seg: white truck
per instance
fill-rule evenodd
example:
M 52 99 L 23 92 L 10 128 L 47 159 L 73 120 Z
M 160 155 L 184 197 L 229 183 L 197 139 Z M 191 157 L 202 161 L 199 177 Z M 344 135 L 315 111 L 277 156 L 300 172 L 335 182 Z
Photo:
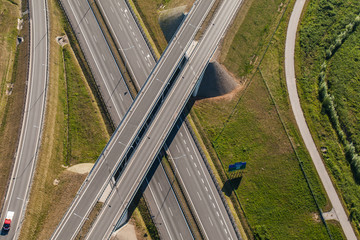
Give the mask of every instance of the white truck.
M 14 212 L 12 211 L 8 211 L 4 222 L 3 229 L 5 231 L 9 231 L 10 229 L 12 218 L 13 220 Z

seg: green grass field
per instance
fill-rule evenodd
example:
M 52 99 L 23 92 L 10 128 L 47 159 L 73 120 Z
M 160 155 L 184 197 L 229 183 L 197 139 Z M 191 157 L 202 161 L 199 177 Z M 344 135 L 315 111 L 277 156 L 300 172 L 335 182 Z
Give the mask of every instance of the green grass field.
M 291 13 L 292 1 L 273 38 L 272 35 L 278 24 L 287 5 L 288 1 L 276 0 L 272 1 L 261 0 L 257 1 L 246 1 L 225 39 L 220 58 L 221 62 L 243 83 L 251 83 L 244 89 L 230 98 L 205 99 L 195 102 L 191 115 L 194 116 L 202 136 L 211 156 L 219 157 L 223 166 L 239 161 L 248 161 L 248 167 L 240 181 L 236 191 L 245 213 L 248 223 L 253 231 L 248 237 L 259 239 L 329 239 L 325 224 L 319 220 L 319 210 L 316 205 L 315 198 L 322 211 L 329 211 L 330 207 L 323 190 L 311 160 L 306 151 L 296 127 L 288 100 L 283 68 L 284 46 L 287 21 Z M 153 1 L 152 5 L 157 7 L 146 16 L 146 21 L 151 23 L 147 25 L 153 33 L 154 38 L 163 38 L 155 33 L 158 26 L 156 9 L 161 1 Z M 330 221 L 327 225 L 333 239 L 343 239 L 339 225 Z M 144 13 L 149 9 L 143 1 L 138 0 L 137 7 Z M 305 179 L 305 175 L 309 179 L 314 198 Z M 255 69 L 262 60 L 259 70 Z M 225 170 L 218 167 L 220 174 Z M 215 146 L 216 154 L 211 146 Z M 215 166 L 222 166 L 216 162 Z M 300 168 L 301 162 L 304 172 Z
M 290 5 L 273 38 L 271 37 L 279 21 L 285 6 L 280 0 L 269 3 L 264 1 L 255 1 L 250 7 L 231 44 L 227 55 L 221 57 L 226 67 L 232 71 L 240 80 L 249 83 L 248 87 L 230 100 L 212 99 L 198 101 L 194 107 L 194 111 L 201 124 L 206 136 L 212 143 L 223 166 L 240 161 L 246 161 L 248 165 L 242 177 L 236 181 L 234 186 L 255 238 L 260 236 L 264 239 L 330 239 L 325 226 L 319 219 L 319 211 L 299 164 L 301 162 L 318 204 L 323 211 L 329 211 L 330 207 L 310 158 L 305 149 L 296 127 L 287 97 L 287 92 L 283 69 L 284 57 L 283 53 L 287 22 L 291 12 L 292 5 Z M 333 239 L 344 239 L 337 223 L 326 222 Z M 264 10 L 266 4 L 267 14 L 263 14 Z M 271 38 L 269 49 L 266 48 Z M 259 70 L 255 69 L 260 62 Z
M 297 48 L 297 74 L 302 106 L 309 126 L 318 148 L 324 147 L 328 150 L 323 153 L 323 158 L 341 195 L 350 214 L 350 218 L 359 232 L 360 208 L 360 187 L 344 154 L 344 148 L 319 100 L 318 85 L 318 76 L 320 72 L 320 67 L 325 58 L 325 50 L 334 43 L 337 35 L 345 29 L 346 25 L 353 21 L 355 17 L 359 12 L 360 2 L 356 1 L 346 0 L 344 1 L 312 1 L 308 6 L 301 25 L 300 34 L 300 42 Z M 326 71 L 326 79 L 329 89 L 329 93 L 333 95 L 336 110 L 339 116 L 340 124 L 348 139 L 354 143 L 359 154 L 359 93 L 359 66 L 358 62 L 359 52 L 358 43 L 360 39 L 360 32 L 358 28 L 349 36 L 335 53 L 328 61 Z

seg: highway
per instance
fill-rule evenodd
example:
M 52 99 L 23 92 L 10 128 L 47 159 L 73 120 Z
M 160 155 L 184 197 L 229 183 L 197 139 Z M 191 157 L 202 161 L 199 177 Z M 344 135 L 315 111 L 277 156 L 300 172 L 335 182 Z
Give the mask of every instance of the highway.
M 123 83 L 122 77 L 115 85 L 112 76 L 121 76 L 121 74 L 109 49 L 104 37 L 90 8 L 87 0 L 80 0 L 76 3 L 71 1 L 67 2 L 63 1 L 63 6 L 68 17 L 71 22 L 73 27 L 76 27 L 77 37 L 84 52 L 88 60 L 89 57 L 92 64 L 92 72 L 99 73 L 109 73 L 111 79 L 107 78 L 102 78 L 100 74 L 94 74 L 96 83 L 100 86 L 100 91 L 103 96 L 115 96 L 106 100 L 109 112 L 113 119 L 113 123 L 117 126 L 120 122 L 120 120 L 125 113 L 124 109 L 128 109 L 132 100 L 121 101 L 126 97 L 122 94 L 127 91 L 123 86 L 119 86 L 119 82 Z M 160 234 L 166 238 L 176 233 L 180 233 L 188 239 L 192 239 L 192 236 L 177 200 L 172 190 L 165 196 L 161 195 L 157 196 L 151 194 L 160 192 L 159 188 L 166 190 L 171 189 L 169 182 L 163 169 L 160 167 L 154 177 L 157 181 L 150 181 L 149 188 L 145 190 L 145 196 L 151 209 L 151 213 L 155 216 L 154 221 L 157 221 Z M 154 61 L 147 61 L 146 66 L 151 68 L 155 65 Z M 168 205 L 174 207 L 170 215 Z M 105 64 L 101 64 L 105 55 L 106 60 Z M 172 222 L 171 227 L 167 227 L 168 222 Z M 130 94 L 127 94 L 126 98 L 130 98 Z M 163 218 L 171 216 L 169 220 Z M 134 28 L 137 26 L 134 22 Z M 101 52 L 97 49 L 100 48 Z
M 88 234 L 86 239 L 93 239 L 108 238 L 116 225 L 117 219 L 121 218 L 125 212 L 140 184 L 143 180 L 150 166 L 158 154 L 171 130 L 174 126 L 184 107 L 195 87 L 197 81 L 203 72 L 229 24 L 241 3 L 241 0 L 229 0 L 222 3 L 214 18 L 199 45 L 189 59 L 183 70 L 180 74 L 160 107 L 152 122 L 150 122 L 145 137 L 141 139 L 130 160 L 119 179 L 116 183 L 116 187 L 107 200 L 102 210 Z M 216 239 L 234 239 L 238 238 L 233 228 L 226 226 L 221 230 L 222 234 Z M 224 220 L 227 216 L 217 213 L 217 218 Z M 198 174 L 200 175 L 206 171 L 194 170 L 192 174 Z M 208 218 L 209 222 L 218 220 L 215 218 Z M 113 149 L 109 149 L 108 156 L 112 155 Z M 206 239 L 214 233 L 207 233 Z M 216 224 L 214 228 L 221 227 Z M 124 125 L 124 121 L 119 128 Z M 210 195 L 202 197 L 212 197 Z M 133 111 L 137 111 L 137 107 Z M 107 210 L 111 207 L 111 211 Z
M 225 209 L 211 177 L 205 166 L 206 159 L 203 159 L 185 123 L 178 125 L 178 131 L 175 138 L 168 148 L 170 156 L 173 158 L 180 180 L 185 188 L 185 190 L 196 215 L 203 232 L 213 234 L 208 234 L 208 239 L 219 239 L 223 230 L 219 228 L 214 228 L 214 224 L 221 226 L 231 226 L 230 222 L 224 221 L 215 215 L 220 214 L 224 215 L 228 214 Z M 141 86 L 145 82 L 144 71 L 148 75 L 151 70 L 147 62 L 151 58 L 154 62 L 151 52 L 146 43 L 132 16 L 128 7 L 124 0 L 97 0 L 98 5 L 104 17 L 114 39 L 123 57 L 126 61 L 127 66 L 131 69 L 134 79 L 137 79 Z M 191 174 L 197 166 L 203 174 Z M 214 216 L 215 221 L 209 220 Z M 211 233 L 217 230 L 217 234 Z M 159 185 L 163 181 L 158 181 Z M 203 196 L 200 200 L 199 195 Z M 194 169 L 194 161 L 196 166 Z
M 87 60 L 90 56 L 90 63 L 93 62 L 92 72 L 98 73 L 103 72 L 110 72 L 111 79 L 103 78 L 98 74 L 94 75 L 96 83 L 100 86 L 100 91 L 102 96 L 122 96 L 127 90 L 117 84 L 113 84 L 112 76 L 121 76 L 121 75 L 113 57 L 108 50 L 108 46 L 94 15 L 90 8 L 87 0 L 80 0 L 76 3 L 69 1 L 62 1 L 63 7 L 73 27 L 76 31 L 78 40 Z M 192 235 L 175 196 L 172 190 L 166 175 L 163 169 L 159 168 L 153 176 L 153 180 L 149 181 L 149 185 L 144 194 L 150 207 L 151 214 L 154 216 L 154 220 L 157 224 L 158 229 L 161 236 L 170 239 L 172 235 L 179 233 L 187 239 L 191 239 Z M 112 117 L 114 125 L 118 125 L 122 117 L 125 113 L 124 109 L 129 107 L 129 101 L 123 102 L 123 97 L 118 98 L 114 97 L 107 100 L 108 111 Z M 148 68 L 152 69 L 156 63 L 153 59 L 148 58 L 145 65 Z M 99 63 L 103 61 L 104 48 L 106 51 L 106 60 L 107 68 L 100 64 L 95 64 L 95 61 Z M 162 191 L 167 191 L 168 195 L 152 195 Z M 101 45 L 102 54 L 97 54 Z M 134 21 L 134 29 L 137 27 Z M 166 206 L 172 206 L 171 210 Z M 138 42 L 142 43 L 140 37 Z M 170 220 L 165 218 L 171 216 Z M 144 40 L 142 44 L 146 44 Z M 128 93 L 127 97 L 131 96 Z
M 73 23 L 73 28 L 77 30 L 76 31 L 78 36 L 77 37 L 81 39 L 82 35 L 86 34 L 86 31 L 84 31 L 82 25 L 88 23 L 86 22 L 90 22 L 89 18 L 93 15 L 88 13 L 90 13 L 86 7 L 82 6 L 80 2 L 76 3 L 68 2 L 63 1 L 63 6 L 70 20 L 71 21 L 76 21 L 74 27 L 74 22 Z M 101 40 L 95 36 L 96 32 L 93 28 L 89 33 L 94 35 L 98 42 Z M 81 41 L 79 39 L 81 47 L 82 47 L 83 49 L 85 44 L 87 48 L 88 46 L 87 42 Z M 173 224 L 174 226 L 178 226 L 182 223 L 178 221 L 179 219 L 177 218 L 177 224 Z M 76 16 L 75 14 L 71 16 L 74 12 L 81 12 Z M 88 24 L 92 27 L 97 24 Z M 172 209 L 172 210 L 174 214 L 177 212 Z M 90 39 L 91 39 L 92 35 L 90 35 Z M 89 54 L 89 51 L 86 53 Z M 78 7 L 75 6 L 78 5 Z M 167 182 L 166 178 L 165 179 Z
M 3 224 L 7 211 L 14 211 L 15 213 L 11 224 L 11 228 L 8 233 L 2 232 L 1 239 L 17 239 L 19 235 L 27 204 L 35 166 L 40 143 L 46 103 L 46 96 L 48 77 L 48 49 L 49 45 L 48 36 L 47 3 L 44 1 L 29 1 L 30 27 L 31 31 L 30 40 L 30 61 L 24 115 L 21 132 L 20 139 L 15 158 L 15 162 L 10 181 L 10 184 L 7 193 L 4 206 L 2 211 L 1 224 Z
M 99 27 L 95 17 L 92 12 L 88 3 L 86 0 L 79 0 L 73 1 L 65 0 L 61 0 L 62 5 L 75 33 L 83 52 L 90 67 L 92 73 L 101 92 L 103 100 L 109 110 L 111 118 L 114 123 L 119 123 L 133 101 L 127 86 L 115 61 L 111 51 Z
M 127 67 L 139 90 L 143 86 L 150 73 L 155 66 L 156 62 L 140 30 L 125 0 L 96 0 L 97 3 L 116 43 L 120 52 L 124 59 Z
M 127 160 L 123 161 L 127 154 L 132 152 L 125 152 L 136 140 L 137 134 L 142 126 L 141 122 L 147 117 L 163 91 L 167 91 L 167 82 L 174 70 L 178 65 L 188 46 L 195 35 L 196 31 L 213 4 L 214 1 L 200 1 L 195 4 L 182 26 L 177 33 L 176 41 L 172 41 L 153 71 L 152 77 L 149 78 L 133 103 L 109 143 L 98 160 L 89 176 L 85 181 L 78 193 L 72 205 L 63 218 L 57 229 L 53 234 L 52 239 L 72 239 L 79 230 L 92 208 L 95 204 L 112 177 L 109 173 L 114 173 L 117 166 L 125 167 Z

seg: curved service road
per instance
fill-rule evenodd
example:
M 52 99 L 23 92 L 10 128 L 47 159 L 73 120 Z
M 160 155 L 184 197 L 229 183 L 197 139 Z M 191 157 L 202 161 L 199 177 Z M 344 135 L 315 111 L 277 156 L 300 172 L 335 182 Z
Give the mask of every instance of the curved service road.
M 305 0 L 297 0 L 296 2 L 289 22 L 286 39 L 285 54 L 285 69 L 287 86 L 289 94 L 290 101 L 294 115 L 302 137 L 309 152 L 320 178 L 326 191 L 343 230 L 347 239 L 352 240 L 357 239 L 350 222 L 329 176 L 311 135 L 303 114 L 298 95 L 296 83 L 294 61 L 294 53 L 297 29 L 302 10 L 305 4 Z

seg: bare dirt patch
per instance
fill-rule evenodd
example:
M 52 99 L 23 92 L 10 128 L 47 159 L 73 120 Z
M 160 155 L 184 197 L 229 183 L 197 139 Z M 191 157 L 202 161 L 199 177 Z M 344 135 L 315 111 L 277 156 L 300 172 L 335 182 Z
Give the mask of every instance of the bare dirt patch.
M 94 165 L 93 163 L 80 163 L 82 164 L 77 164 L 68 168 L 67 167 L 67 171 L 69 171 L 75 173 L 84 174 L 88 174 Z
M 114 233 L 112 237 L 111 236 L 111 240 L 136 240 L 138 239 L 136 235 L 137 235 L 136 232 L 134 224 L 128 223 L 127 224 Z

